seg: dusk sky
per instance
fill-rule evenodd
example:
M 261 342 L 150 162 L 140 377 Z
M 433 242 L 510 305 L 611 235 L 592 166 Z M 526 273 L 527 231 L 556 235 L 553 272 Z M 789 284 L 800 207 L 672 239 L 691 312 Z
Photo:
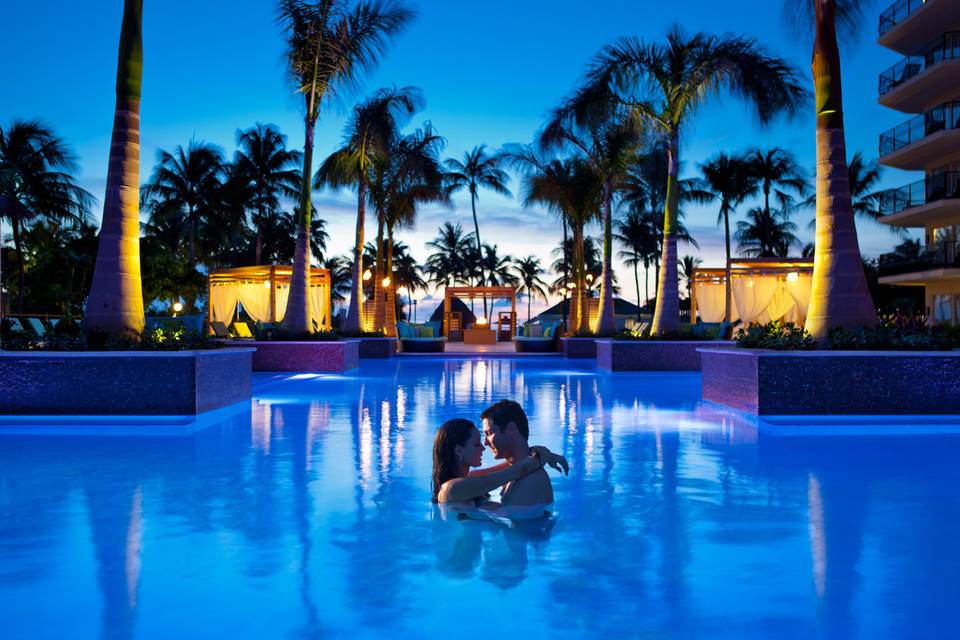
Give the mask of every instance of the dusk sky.
M 358 95 L 345 97 L 338 108 L 325 111 L 318 125 L 316 155 L 322 159 L 340 142 L 345 115 L 356 100 L 381 86 L 421 86 L 428 104 L 412 125 L 428 120 L 447 140 L 445 156 L 461 157 L 465 151 L 482 142 L 494 149 L 511 142 L 531 142 L 547 111 L 572 90 L 589 59 L 601 46 L 625 34 L 660 40 L 674 21 L 687 30 L 752 35 L 772 51 L 793 61 L 808 81 L 811 43 L 783 27 L 780 1 L 723 2 L 702 0 L 666 3 L 643 0 L 599 0 L 589 3 L 566 0 L 489 0 L 485 2 L 413 1 L 419 17 L 396 41 Z M 236 131 L 259 122 L 278 124 L 292 147 L 303 148 L 301 100 L 287 83 L 282 57 L 282 39 L 271 0 L 145 0 L 143 30 L 145 55 L 142 113 L 142 180 L 149 178 L 159 150 L 187 144 L 191 138 L 216 143 L 232 156 Z M 5 38 L 0 39 L 0 59 L 5 60 L 0 85 L 0 125 L 18 117 L 46 120 L 70 144 L 80 159 L 82 184 L 102 202 L 113 113 L 116 56 L 122 1 L 31 0 L 4 5 Z M 683 142 L 684 171 L 693 176 L 699 163 L 719 151 L 738 151 L 755 146 L 780 146 L 792 151 L 812 174 L 814 159 L 814 121 L 812 109 L 804 119 L 761 130 L 740 103 L 727 98 L 704 107 Z M 844 90 L 849 154 L 861 149 L 869 160 L 876 159 L 879 133 L 910 118 L 877 106 L 877 74 L 897 61 L 899 56 L 876 45 L 877 16 L 886 3 L 880 2 L 869 12 L 860 41 L 844 50 Z M 548 212 L 523 209 L 518 200 L 482 192 L 478 209 L 483 240 L 514 256 L 538 255 L 546 265 L 561 236 L 560 223 Z M 355 200 L 350 192 L 315 194 L 320 217 L 328 221 L 331 254 L 347 254 L 353 239 Z M 454 209 L 430 208 L 421 211 L 416 228 L 400 235 L 421 262 L 428 253 L 424 245 L 446 219 L 472 229 L 468 195 L 460 195 Z M 705 266 L 722 266 L 723 241 L 714 206 L 687 208 L 687 225 L 700 244 Z M 898 241 L 884 227 L 859 221 L 861 250 L 870 257 L 889 250 Z M 919 178 L 901 171 L 885 170 L 883 186 L 899 186 Z M 617 264 L 623 298 L 634 300 L 632 274 Z M 795 216 L 803 242 L 812 240 L 810 209 Z M 510 186 L 517 195 L 521 187 L 515 176 Z M 681 245 L 681 255 L 697 251 Z M 368 237 L 376 230 L 368 219 Z

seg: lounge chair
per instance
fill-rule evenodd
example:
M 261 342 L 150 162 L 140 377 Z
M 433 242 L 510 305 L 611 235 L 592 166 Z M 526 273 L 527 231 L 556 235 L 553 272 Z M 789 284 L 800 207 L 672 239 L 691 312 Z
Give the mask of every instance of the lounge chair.
M 447 339 L 441 336 L 433 336 L 432 327 L 429 327 L 431 336 L 421 335 L 414 326 L 402 320 L 396 324 L 398 338 L 400 339 L 402 351 L 408 353 L 440 353 L 444 352 Z
M 210 323 L 210 327 L 213 333 L 216 338 L 226 339 L 230 338 L 230 334 L 226 324 L 220 321 L 214 321 Z
M 512 339 L 517 353 L 545 353 L 557 351 L 558 338 L 561 322 L 553 322 L 545 328 L 541 337 L 533 337 L 517 336 Z
M 3 321 L 7 329 L 12 333 L 22 334 L 26 332 L 26 331 L 18 318 L 12 317 L 4 317 Z
M 246 322 L 234 322 L 231 328 L 236 338 L 250 339 L 255 338 Z
M 30 330 L 34 332 L 38 338 L 43 338 L 47 332 L 46 328 L 40 320 L 36 318 L 27 318 L 25 321 Z

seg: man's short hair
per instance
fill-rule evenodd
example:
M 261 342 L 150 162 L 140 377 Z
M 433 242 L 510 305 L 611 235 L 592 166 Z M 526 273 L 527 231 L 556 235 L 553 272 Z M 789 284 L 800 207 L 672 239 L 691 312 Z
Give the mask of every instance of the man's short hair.
M 485 419 L 495 424 L 501 429 L 511 422 L 515 423 L 519 432 L 525 440 L 529 438 L 529 427 L 527 417 L 521 405 L 515 401 L 504 399 L 490 406 L 481 413 L 481 420 Z

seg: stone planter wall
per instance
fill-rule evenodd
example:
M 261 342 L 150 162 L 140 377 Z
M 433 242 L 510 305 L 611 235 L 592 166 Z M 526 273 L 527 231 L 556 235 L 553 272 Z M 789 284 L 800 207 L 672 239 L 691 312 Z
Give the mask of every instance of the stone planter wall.
M 597 354 L 596 339 L 594 338 L 565 337 L 560 339 L 562 353 L 564 357 L 571 358 L 595 358 Z
M 171 352 L 0 352 L 0 413 L 18 415 L 193 415 L 250 399 L 253 348 Z
M 702 350 L 702 398 L 757 415 L 929 415 L 960 414 L 960 352 L 867 352 L 845 351 L 785 352 L 744 349 Z
M 327 341 L 233 341 L 228 344 L 232 347 L 255 347 L 256 351 L 253 355 L 253 371 L 264 372 L 340 372 L 355 368 L 359 365 L 359 341 L 355 340 Z
M 728 348 L 734 344 L 730 341 L 706 341 L 613 340 L 596 340 L 597 364 L 598 369 L 614 371 L 699 371 L 701 367 L 700 349 Z
M 387 337 L 360 337 L 362 338 L 351 339 L 357 341 L 359 345 L 359 359 L 371 359 L 390 358 L 397 352 L 398 342 L 397 338 Z

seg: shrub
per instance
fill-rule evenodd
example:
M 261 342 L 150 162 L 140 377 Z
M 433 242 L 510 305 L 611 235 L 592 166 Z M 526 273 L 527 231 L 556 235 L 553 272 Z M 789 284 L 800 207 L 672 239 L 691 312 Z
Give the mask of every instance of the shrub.
M 737 346 L 743 348 L 786 350 L 810 350 L 815 349 L 861 351 L 942 351 L 960 348 L 960 327 L 945 325 L 928 326 L 925 322 L 925 318 L 916 316 L 908 317 L 893 316 L 884 318 L 877 326 L 850 330 L 839 328 L 832 329 L 825 339 L 818 344 L 805 330 L 790 323 L 771 322 L 765 325 L 752 325 L 745 330 L 741 329 L 736 338 Z
M 751 325 L 745 329 L 741 328 L 735 338 L 737 347 L 744 348 L 782 350 L 812 350 L 816 348 L 816 342 L 808 332 L 792 323 L 782 323 L 776 321 L 763 325 Z
M 338 341 L 341 339 L 341 335 L 335 331 L 329 330 L 325 330 L 313 332 L 290 332 L 278 326 L 264 327 L 258 327 L 255 337 L 259 340 L 270 341 L 312 341 L 325 342 Z
M 198 333 L 180 325 L 169 327 L 158 327 L 146 330 L 139 336 L 127 335 L 106 334 L 95 332 L 83 332 L 78 324 L 68 319 L 64 319 L 52 330 L 42 338 L 31 335 L 11 332 L 5 328 L 3 338 L 4 349 L 12 351 L 29 351 L 33 350 L 50 351 L 177 351 L 217 349 L 224 347 L 221 343 L 210 336 Z

